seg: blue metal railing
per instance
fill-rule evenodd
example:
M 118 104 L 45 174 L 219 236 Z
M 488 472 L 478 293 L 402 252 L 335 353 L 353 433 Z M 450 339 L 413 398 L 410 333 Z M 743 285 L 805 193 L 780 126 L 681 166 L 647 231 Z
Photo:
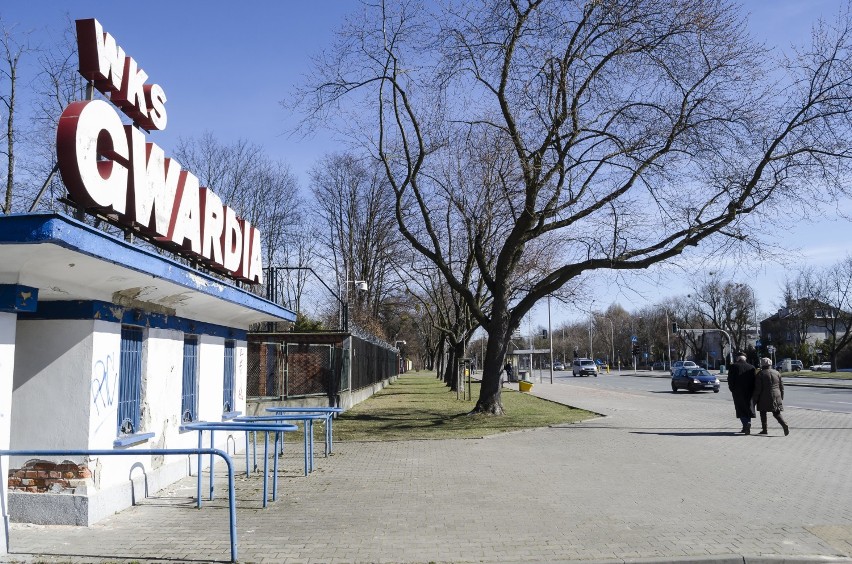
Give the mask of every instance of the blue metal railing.
M 277 499 L 278 469 L 278 461 L 277 452 L 280 433 L 294 431 L 298 428 L 294 425 L 281 423 L 250 423 L 231 420 L 220 422 L 195 422 L 183 425 L 182 429 L 198 431 L 198 450 L 202 448 L 202 436 L 204 431 L 209 431 L 211 448 L 214 443 L 214 431 L 220 430 L 225 431 L 245 431 L 247 445 L 249 432 L 265 432 L 263 500 L 263 508 L 267 507 L 268 491 L 268 433 L 275 433 L 275 449 L 276 455 L 274 460 L 273 483 L 273 501 Z M 201 457 L 199 453 L 198 457 L 197 488 L 197 506 L 201 508 Z M 213 500 L 213 460 L 211 455 L 210 468 L 209 500 Z M 246 457 L 247 475 L 249 474 L 248 465 L 248 449 L 246 449 Z
M 313 471 L 314 461 L 313 450 L 314 450 L 313 427 L 313 421 L 320 419 L 325 420 L 325 415 L 320 413 L 282 413 L 284 414 L 253 416 L 243 416 L 237 417 L 232 421 L 256 425 L 272 422 L 276 422 L 282 425 L 284 421 L 300 421 L 303 423 L 304 438 L 304 472 L 306 476 Z M 278 450 L 275 451 L 277 456 Z
M 0 450 L 0 476 L 6 476 L 2 469 L 2 456 L 49 456 L 53 457 L 80 456 L 96 456 L 183 455 L 196 455 L 200 457 L 205 454 L 216 455 L 222 457 L 227 465 L 228 477 L 229 512 L 230 534 L 231 562 L 237 562 L 237 544 L 234 469 L 232 460 L 226 452 L 219 449 L 198 447 L 200 448 L 174 449 L 141 449 L 117 450 Z M 2 514 L 6 540 L 6 552 L 9 553 L 9 519 L 4 504 Z M 213 467 L 211 463 L 210 471 L 212 476 Z M 198 493 L 200 501 L 200 489 Z
M 325 457 L 333 451 L 333 436 L 332 423 L 335 416 L 344 410 L 338 407 L 325 407 L 287 406 L 285 407 L 270 407 L 266 408 L 267 412 L 284 414 L 303 413 L 314 413 L 323 414 L 325 419 Z

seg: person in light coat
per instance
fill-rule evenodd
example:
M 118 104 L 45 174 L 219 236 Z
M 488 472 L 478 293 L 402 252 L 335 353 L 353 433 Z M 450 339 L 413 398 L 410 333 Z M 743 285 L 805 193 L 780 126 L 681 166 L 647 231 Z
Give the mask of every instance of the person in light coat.
M 753 396 L 756 408 L 760 415 L 762 429 L 759 434 L 768 434 L 767 423 L 767 412 L 771 412 L 783 429 L 785 436 L 789 434 L 789 427 L 782 416 L 784 391 L 783 383 L 780 373 L 773 369 L 771 358 L 762 358 L 760 364 L 762 369 L 756 374 Z

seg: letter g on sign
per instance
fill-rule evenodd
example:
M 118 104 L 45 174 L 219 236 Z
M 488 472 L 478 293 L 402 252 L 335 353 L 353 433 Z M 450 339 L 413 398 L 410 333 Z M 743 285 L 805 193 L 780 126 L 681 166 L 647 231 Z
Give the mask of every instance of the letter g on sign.
M 60 118 L 57 131 L 57 152 L 59 168 L 63 180 L 73 200 L 84 207 L 110 208 L 121 214 L 125 214 L 129 160 L 129 148 L 121 120 L 113 108 L 106 102 L 98 100 L 74 102 L 67 107 Z

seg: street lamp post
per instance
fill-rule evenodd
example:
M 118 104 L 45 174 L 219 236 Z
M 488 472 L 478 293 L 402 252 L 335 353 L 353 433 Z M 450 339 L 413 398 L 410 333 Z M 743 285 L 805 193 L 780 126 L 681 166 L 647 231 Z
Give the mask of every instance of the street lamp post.
M 613 322 L 611 318 L 605 316 L 604 318 L 610 322 L 611 328 L 611 356 L 609 362 L 610 368 L 615 359 L 614 335 L 614 326 Z M 620 372 L 620 364 L 619 362 L 619 374 Z
M 553 384 L 553 366 L 554 362 L 553 351 L 553 340 L 551 324 L 551 313 L 550 296 L 549 293 L 547 297 L 548 317 L 548 336 L 549 340 L 550 360 L 550 383 Z
M 592 327 L 593 319 L 593 311 L 594 310 L 590 309 L 589 322 L 589 358 L 594 360 L 593 347 L 593 331 Z
M 342 323 L 344 330 L 348 331 L 349 323 L 349 283 L 353 284 L 356 290 L 365 291 L 368 289 L 367 282 L 362 280 L 348 280 L 348 278 L 344 282 L 345 290 L 345 304 L 341 311 Z
M 348 303 L 344 302 L 336 292 L 329 287 L 326 283 L 311 267 L 293 266 L 270 266 L 265 269 L 267 272 L 267 299 L 277 303 L 278 298 L 277 293 L 277 271 L 303 270 L 311 272 L 317 279 L 339 303 L 343 312 L 348 307 Z M 346 322 L 341 324 L 341 330 L 348 331 L 348 321 L 344 314 L 342 321 Z M 299 308 L 297 305 L 297 312 Z
M 671 368 L 671 357 L 670 334 L 670 330 L 671 326 L 669 320 L 668 312 L 669 311 L 665 310 L 666 318 L 667 343 L 668 354 L 667 355 L 669 368 Z
M 404 365 L 403 367 L 404 360 L 401 351 L 401 347 L 407 344 L 405 340 L 397 340 L 394 342 L 394 346 L 398 351 L 398 357 L 399 355 L 398 364 L 398 373 L 400 374 L 404 372 Z

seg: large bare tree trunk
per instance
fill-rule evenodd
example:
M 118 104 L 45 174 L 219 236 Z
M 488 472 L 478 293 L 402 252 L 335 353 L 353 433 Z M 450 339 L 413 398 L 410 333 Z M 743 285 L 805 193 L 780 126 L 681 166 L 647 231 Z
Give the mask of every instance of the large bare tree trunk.
M 502 415 L 504 412 L 501 397 L 502 370 L 510 342 L 512 332 L 514 328 L 509 321 L 507 313 L 503 312 L 502 321 L 486 327 L 488 337 L 483 364 L 483 373 L 480 394 L 477 403 L 472 412 L 495 415 Z

